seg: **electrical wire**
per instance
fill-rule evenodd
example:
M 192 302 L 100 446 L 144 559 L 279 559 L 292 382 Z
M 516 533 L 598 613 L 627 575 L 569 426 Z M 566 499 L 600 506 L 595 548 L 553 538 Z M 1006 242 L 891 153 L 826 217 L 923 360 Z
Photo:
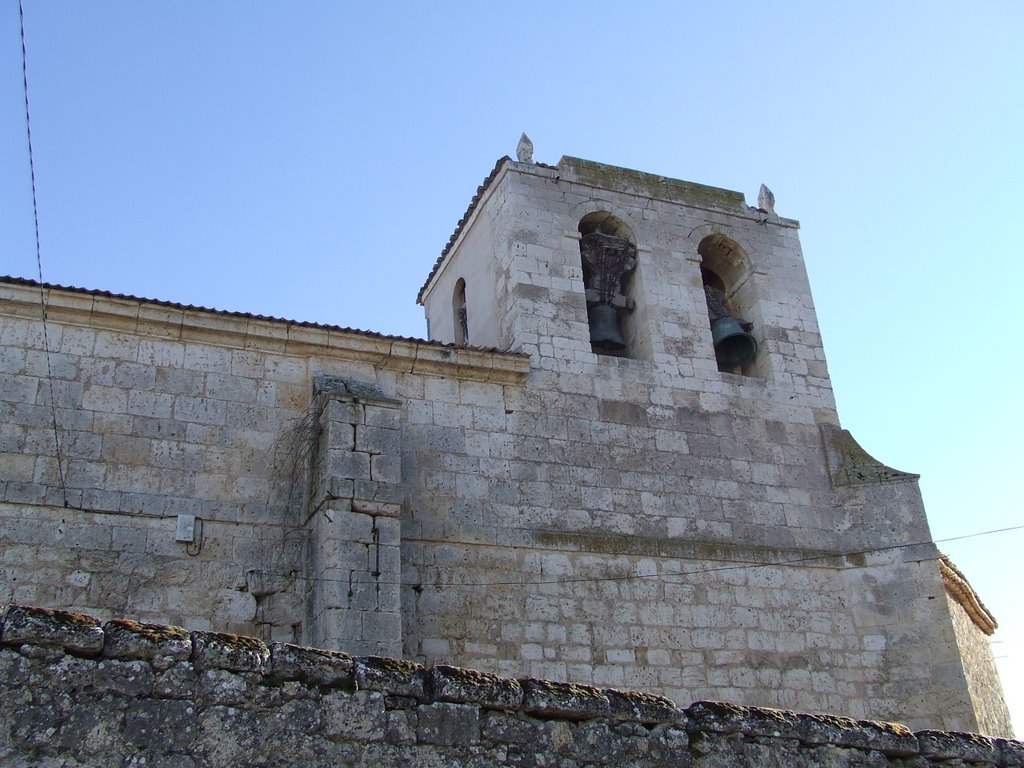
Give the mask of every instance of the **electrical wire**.
M 47 370 L 47 380 L 57 465 L 64 507 L 69 507 L 68 495 L 64 470 L 54 393 L 47 316 L 47 307 L 43 275 L 36 175 L 34 159 L 30 114 L 25 17 L 23 0 L 19 0 L 19 12 L 21 41 L 23 85 L 29 166 L 30 175 L 37 268 L 39 283 L 43 339 Z

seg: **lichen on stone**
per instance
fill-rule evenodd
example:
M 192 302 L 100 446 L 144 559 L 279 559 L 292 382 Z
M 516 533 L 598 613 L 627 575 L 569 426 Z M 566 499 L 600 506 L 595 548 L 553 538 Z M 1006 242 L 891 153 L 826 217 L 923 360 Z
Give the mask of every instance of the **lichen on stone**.
M 262 673 L 266 672 L 270 659 L 270 649 L 262 640 L 228 633 L 206 632 L 192 632 L 192 641 L 193 645 L 192 660 L 198 668 L 216 668 L 242 672 L 248 671 Z
M 98 620 L 88 615 L 69 611 L 12 605 L 8 609 L 0 629 L 0 642 L 7 644 L 31 644 L 60 647 L 69 652 L 87 655 L 99 654 L 103 646 L 104 635 Z
M 192 651 L 191 635 L 183 628 L 169 625 L 149 624 L 121 618 L 108 621 L 103 626 L 105 638 L 103 653 L 104 657 L 126 659 L 132 658 L 150 659 L 156 656 L 166 656 L 178 659 L 188 659 Z

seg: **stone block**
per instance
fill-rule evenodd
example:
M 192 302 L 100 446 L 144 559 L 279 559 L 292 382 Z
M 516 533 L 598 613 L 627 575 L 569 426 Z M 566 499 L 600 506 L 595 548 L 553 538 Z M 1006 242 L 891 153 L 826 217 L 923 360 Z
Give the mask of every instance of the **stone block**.
M 310 648 L 284 643 L 272 643 L 270 647 L 271 657 L 271 676 L 282 681 L 293 680 L 316 686 L 351 688 L 353 684 L 354 659 L 349 655 L 341 652 Z
M 363 640 L 373 641 L 374 654 L 396 656 L 400 656 L 402 648 L 402 617 L 399 612 L 398 596 L 399 590 L 394 589 L 394 597 L 390 606 L 382 605 L 371 611 L 365 611 L 361 613 L 361 636 Z
M 89 385 L 84 388 L 82 396 L 82 409 L 111 413 L 125 413 L 127 408 L 128 391 L 120 388 L 95 385 Z
M 222 669 L 232 671 L 265 673 L 269 667 L 270 651 L 266 644 L 254 638 L 225 633 L 198 631 L 191 633 L 193 647 L 192 662 L 200 669 Z
M 207 397 L 222 400 L 227 400 L 244 403 L 252 403 L 256 401 L 257 381 L 251 378 L 244 378 L 239 376 L 214 373 L 209 373 L 206 377 L 205 393 Z
M 198 344 L 190 343 L 185 346 L 183 362 L 184 368 L 189 370 L 227 374 L 231 372 L 231 350 L 224 348 L 214 347 Z
M 187 631 L 179 627 L 157 624 L 147 624 L 125 619 L 114 619 L 103 624 L 104 637 L 103 654 L 106 658 L 123 659 L 151 659 L 158 656 L 182 660 L 190 658 L 192 651 L 191 637 Z
M 376 482 L 394 484 L 399 484 L 402 480 L 402 461 L 400 455 L 371 455 L 370 474 L 370 479 Z
M 523 711 L 536 716 L 563 718 L 569 720 L 583 720 L 607 717 L 610 710 L 610 703 L 607 695 L 600 689 L 592 686 L 553 682 L 528 678 L 520 681 L 524 692 Z
M 159 366 L 170 366 L 179 367 L 184 363 L 184 345 L 177 342 L 142 339 L 139 343 L 137 357 L 138 363 Z
M 644 723 L 648 725 L 667 724 L 676 724 L 684 727 L 687 722 L 685 712 L 677 707 L 671 700 L 664 697 L 645 693 L 604 689 L 604 693 L 609 701 L 609 717 L 615 720 Z
M 353 693 L 337 692 L 326 695 L 322 701 L 322 728 L 325 738 L 334 741 L 383 741 L 386 722 L 384 696 L 381 692 L 369 690 L 359 690 Z
M 352 451 L 355 446 L 355 426 L 341 421 L 337 421 L 331 420 L 325 427 L 324 432 L 326 448 L 330 450 Z
M 355 450 L 372 454 L 398 455 L 401 451 L 399 439 L 401 433 L 397 430 L 365 425 L 356 425 L 355 436 Z
M 425 668 L 417 663 L 391 658 L 372 656 L 355 658 L 355 675 L 354 679 L 357 690 L 373 691 L 388 695 L 407 696 L 420 701 L 426 700 Z
M 523 691 L 519 681 L 473 670 L 443 665 L 436 665 L 429 670 L 430 686 L 435 698 L 441 701 L 469 704 L 475 704 L 485 709 L 516 710 L 521 706 L 523 699 Z
M 350 400 L 331 399 L 326 400 L 321 418 L 322 422 L 329 424 L 349 424 L 354 425 L 363 423 L 363 406 Z
M 961 760 L 966 763 L 977 763 L 998 765 L 999 755 L 998 745 L 993 738 L 971 733 L 958 733 L 930 730 L 925 730 L 914 733 L 918 742 L 921 755 L 933 761 Z
M 245 677 L 234 672 L 223 669 L 205 669 L 200 672 L 198 680 L 200 696 L 211 704 L 227 706 L 237 706 L 251 703 L 254 693 Z
M 323 473 L 333 477 L 367 480 L 370 478 L 370 455 L 366 452 L 340 451 L 330 451 L 324 463 Z
M 173 413 L 174 418 L 180 421 L 214 425 L 225 425 L 226 409 L 226 401 L 208 399 L 181 395 L 175 398 Z
M 107 659 L 97 664 L 92 684 L 99 693 L 111 692 L 131 697 L 148 696 L 153 690 L 155 677 L 152 667 L 144 661 Z
M 480 742 L 480 712 L 479 707 L 455 703 L 439 702 L 417 707 L 418 724 L 417 729 L 418 742 L 424 744 L 453 745 L 469 746 Z
M 390 483 L 356 479 L 354 483 L 353 494 L 353 499 L 360 500 L 400 504 L 404 497 L 402 486 Z
M 389 430 L 398 430 L 401 426 L 401 419 L 402 413 L 396 400 L 395 407 L 371 404 L 364 404 L 363 423 L 367 426 Z
M 30 644 L 63 648 L 74 653 L 86 655 L 97 655 L 103 648 L 104 635 L 99 621 L 84 614 L 63 611 L 12 605 L 7 610 L 0 633 L 0 644 Z

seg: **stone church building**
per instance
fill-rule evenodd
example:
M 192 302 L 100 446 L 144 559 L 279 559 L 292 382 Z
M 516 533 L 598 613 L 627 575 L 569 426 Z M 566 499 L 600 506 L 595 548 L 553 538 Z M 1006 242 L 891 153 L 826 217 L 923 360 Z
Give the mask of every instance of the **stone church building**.
M 0 602 L 87 611 L 102 618 L 120 616 L 474 669 L 660 693 L 683 705 L 705 699 L 903 722 L 913 727 L 1012 735 L 988 641 L 996 624 L 961 573 L 932 545 L 916 477 L 873 460 L 839 424 L 795 222 L 777 215 L 767 189 L 753 208 L 738 193 L 565 156 L 552 167 L 523 154 L 496 163 L 417 295 L 427 316 L 429 341 L 213 310 L 10 278 L 0 280 Z

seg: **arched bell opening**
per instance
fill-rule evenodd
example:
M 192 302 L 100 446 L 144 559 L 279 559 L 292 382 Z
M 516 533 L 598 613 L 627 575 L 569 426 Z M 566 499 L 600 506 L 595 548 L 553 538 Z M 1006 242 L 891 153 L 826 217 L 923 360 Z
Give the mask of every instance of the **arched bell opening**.
M 600 211 L 585 215 L 579 222 L 581 262 L 586 298 L 591 347 L 596 354 L 629 357 L 630 353 L 628 318 L 635 308 L 635 302 L 630 295 L 632 279 L 636 266 L 637 249 L 632 232 L 627 225 L 611 213 Z
M 468 314 L 466 304 L 466 283 L 463 278 L 459 278 L 455 286 L 453 293 L 453 306 L 454 334 L 455 343 L 461 345 L 468 345 L 470 340 Z
M 720 372 L 750 374 L 759 348 L 754 332 L 754 324 L 745 318 L 749 307 L 745 289 L 749 272 L 749 262 L 739 245 L 723 235 L 718 234 L 705 237 L 698 246 L 698 253 L 702 256 L 701 274 L 716 360 Z

